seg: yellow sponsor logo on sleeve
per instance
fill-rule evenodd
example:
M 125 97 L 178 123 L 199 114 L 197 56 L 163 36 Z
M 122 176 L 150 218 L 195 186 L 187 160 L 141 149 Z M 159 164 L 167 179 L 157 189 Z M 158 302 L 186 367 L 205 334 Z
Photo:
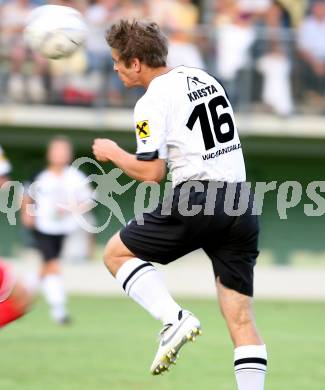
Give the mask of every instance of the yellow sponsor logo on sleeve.
M 148 120 L 144 120 L 144 121 L 137 122 L 136 129 L 138 135 L 141 139 L 150 137 L 150 130 Z

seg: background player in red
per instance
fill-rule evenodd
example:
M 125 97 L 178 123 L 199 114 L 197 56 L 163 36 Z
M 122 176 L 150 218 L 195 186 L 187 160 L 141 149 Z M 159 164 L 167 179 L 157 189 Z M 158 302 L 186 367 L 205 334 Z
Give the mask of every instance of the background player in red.
M 16 280 L 15 276 L 12 270 L 8 265 L 1 261 L 0 262 L 0 328 L 1 328 L 23 316 L 27 312 L 31 302 L 31 296 L 21 282 Z
M 0 260 L 0 328 L 1 328 L 21 317 L 27 312 L 31 302 L 31 296 L 30 294 L 20 281 L 17 280 L 11 267 Z M 9 161 L 5 157 L 2 149 L 0 145 L 0 187 L 6 185 L 11 168 Z

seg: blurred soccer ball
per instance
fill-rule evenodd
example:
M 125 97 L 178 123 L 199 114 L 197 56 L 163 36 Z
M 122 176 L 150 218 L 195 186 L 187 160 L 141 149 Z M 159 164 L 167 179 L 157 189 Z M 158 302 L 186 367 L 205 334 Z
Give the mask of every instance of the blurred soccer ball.
M 87 27 L 80 12 L 73 8 L 64 6 L 52 5 L 47 5 L 38 7 L 31 12 L 24 30 L 24 40 L 31 49 L 36 51 L 46 58 L 57 59 L 67 57 L 76 51 L 78 47 L 84 43 L 87 32 Z

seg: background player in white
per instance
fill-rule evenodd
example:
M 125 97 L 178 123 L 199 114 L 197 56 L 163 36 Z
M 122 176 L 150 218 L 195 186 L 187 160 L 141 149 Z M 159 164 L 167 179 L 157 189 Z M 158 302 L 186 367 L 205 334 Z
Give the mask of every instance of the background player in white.
M 95 157 L 101 161 L 111 161 L 131 177 L 143 181 L 160 181 L 165 177 L 166 161 L 172 174 L 174 190 L 174 202 L 170 215 L 163 215 L 160 206 L 154 212 L 144 215 L 144 225 L 139 225 L 133 220 L 109 241 L 105 253 L 105 263 L 118 282 L 133 299 L 163 323 L 159 348 L 151 368 L 152 374 L 159 374 L 169 368 L 176 358 L 178 350 L 188 340 L 199 334 L 200 322 L 194 315 L 181 308 L 168 293 L 156 270 L 149 261 L 166 264 L 198 248 L 203 248 L 212 261 L 215 274 L 221 311 L 226 321 L 235 347 L 234 361 L 238 390 L 263 390 L 267 359 L 266 348 L 255 326 L 252 304 L 253 286 L 253 269 L 257 255 L 258 222 L 251 212 L 252 208 L 251 199 L 246 213 L 237 217 L 228 216 L 224 210 L 225 192 L 229 183 L 240 183 L 246 180 L 244 161 L 231 106 L 223 88 L 213 77 L 201 70 L 181 66 L 171 70 L 166 67 L 167 41 L 155 23 L 149 23 L 121 21 L 108 30 L 107 40 L 112 49 L 114 68 L 126 87 L 142 86 L 147 90 L 135 107 L 134 116 L 137 138 L 137 155 L 129 154 L 109 139 L 96 139 L 93 146 Z M 178 206 L 182 201 L 182 186 L 184 182 L 190 185 L 200 184 L 200 190 L 192 189 L 189 200 L 190 205 L 204 204 L 207 198 L 207 189 L 210 184 L 223 187 L 217 193 L 214 203 L 214 215 L 210 216 L 201 212 L 197 216 L 183 217 Z
M 67 299 L 59 260 L 65 237 L 79 228 L 71 208 L 71 195 L 76 202 L 74 206 L 77 212 L 87 209 L 87 203 L 91 200 L 92 192 L 86 181 L 85 175 L 80 171 L 70 166 L 73 154 L 71 142 L 66 137 L 56 137 L 49 143 L 47 151 L 47 167 L 34 177 L 24 197 L 22 211 L 22 222 L 27 228 L 32 229 L 36 244 L 42 255 L 43 263 L 41 271 L 42 289 L 46 300 L 49 305 L 52 318 L 59 324 L 65 324 L 69 322 L 69 316 L 67 310 Z M 76 209 L 80 206 L 80 210 Z

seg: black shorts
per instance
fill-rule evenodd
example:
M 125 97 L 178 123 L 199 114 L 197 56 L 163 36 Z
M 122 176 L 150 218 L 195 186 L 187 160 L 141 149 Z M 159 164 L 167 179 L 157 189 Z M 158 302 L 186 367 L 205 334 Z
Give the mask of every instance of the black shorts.
M 194 182 L 187 182 L 186 186 L 199 185 L 199 190 L 192 187 L 189 194 L 181 190 L 182 183 L 175 187 L 170 203 L 171 208 L 168 216 L 160 203 L 155 211 L 143 215 L 144 225 L 139 224 L 134 218 L 120 233 L 121 240 L 134 255 L 143 260 L 163 264 L 167 264 L 197 249 L 202 248 L 211 260 L 215 276 L 220 278 L 221 283 L 227 287 L 249 296 L 253 296 L 253 271 L 258 253 L 258 242 L 259 226 L 257 216 L 253 215 L 253 195 L 245 183 L 232 184 L 216 182 L 198 181 Z M 229 207 L 235 210 L 239 208 L 241 199 L 245 201 L 246 196 L 247 209 L 238 215 L 229 214 Z M 202 210 L 192 216 L 184 215 L 184 207 L 190 210 L 197 205 Z M 226 191 L 231 187 L 233 196 L 226 197 Z M 216 190 L 216 195 L 212 195 Z
M 41 253 L 43 260 L 47 262 L 54 259 L 58 259 L 60 255 L 63 245 L 65 235 L 57 235 L 45 234 L 38 231 L 34 229 L 33 234 L 35 239 L 35 243 L 37 248 Z

